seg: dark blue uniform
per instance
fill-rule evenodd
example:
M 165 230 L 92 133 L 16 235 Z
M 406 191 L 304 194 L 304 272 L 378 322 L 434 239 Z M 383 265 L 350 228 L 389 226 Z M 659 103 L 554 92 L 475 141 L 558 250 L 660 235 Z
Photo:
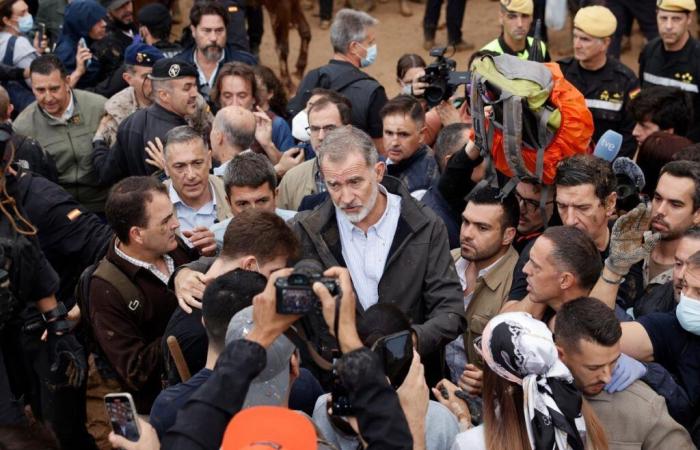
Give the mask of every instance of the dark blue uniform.
M 636 141 L 631 134 L 635 124 L 634 119 L 627 110 L 628 103 L 639 88 L 639 82 L 634 72 L 615 58 L 608 57 L 606 63 L 601 69 L 594 71 L 585 70 L 573 57 L 558 61 L 565 78 L 575 86 L 584 96 L 594 119 L 594 128 L 593 140 L 597 141 L 604 132 L 611 129 L 623 135 L 623 144 L 619 156 L 630 156 L 636 151 Z
M 639 61 L 639 76 L 642 88 L 655 85 L 679 88 L 691 95 L 695 114 L 700 114 L 700 42 L 690 36 L 682 50 L 672 52 L 666 51 L 660 37 L 648 42 L 640 54 Z M 700 124 L 699 120 L 694 120 L 687 135 L 690 139 L 696 142 L 700 141 Z

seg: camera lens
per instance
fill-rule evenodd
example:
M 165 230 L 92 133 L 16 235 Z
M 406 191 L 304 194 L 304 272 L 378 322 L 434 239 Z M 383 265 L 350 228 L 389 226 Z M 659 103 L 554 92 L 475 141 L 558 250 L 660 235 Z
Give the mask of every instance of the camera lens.
M 424 93 L 424 97 L 430 105 L 437 105 L 442 101 L 445 91 L 444 87 L 436 83 L 431 85 L 426 88 Z

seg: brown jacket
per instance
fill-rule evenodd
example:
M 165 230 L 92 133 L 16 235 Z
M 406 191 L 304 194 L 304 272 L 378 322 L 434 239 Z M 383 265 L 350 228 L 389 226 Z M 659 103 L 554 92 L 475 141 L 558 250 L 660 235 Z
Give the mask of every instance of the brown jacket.
M 637 381 L 623 391 L 612 394 L 602 391 L 599 395 L 585 397 L 605 428 L 609 442 L 609 450 L 630 450 L 634 449 L 665 450 L 683 450 L 695 448 L 686 429 L 673 420 L 668 412 L 664 398 L 655 393 L 651 388 L 641 381 Z
M 162 366 L 161 337 L 172 314 L 177 305 L 175 294 L 159 279 L 148 270 L 134 265 L 117 255 L 114 250 L 114 238 L 110 243 L 106 258 L 121 270 L 139 289 L 143 295 L 143 301 L 133 307 L 121 297 L 117 290 L 107 282 L 97 277 L 91 278 L 89 318 L 95 339 L 105 357 L 116 373 L 123 389 L 132 393 L 138 411 L 145 414 L 150 410 L 151 404 L 162 388 L 161 380 Z M 194 260 L 194 255 L 187 251 L 183 244 L 168 254 L 173 258 L 176 267 Z
M 466 310 L 465 317 L 467 321 L 467 327 L 464 334 L 464 342 L 469 362 L 483 368 L 483 361 L 474 348 L 474 340 L 482 334 L 484 328 L 490 319 L 498 314 L 509 293 L 512 282 L 514 268 L 518 260 L 518 254 L 511 245 L 505 254 L 485 276 L 478 278 L 471 300 Z M 459 249 L 455 249 L 451 253 L 455 262 L 461 257 Z

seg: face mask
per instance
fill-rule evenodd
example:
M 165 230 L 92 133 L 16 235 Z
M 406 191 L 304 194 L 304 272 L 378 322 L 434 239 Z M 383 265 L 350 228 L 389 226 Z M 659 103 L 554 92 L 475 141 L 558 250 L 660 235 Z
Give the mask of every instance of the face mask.
M 700 336 L 700 300 L 695 299 L 688 297 L 681 292 L 679 303 L 676 310 L 676 315 L 682 328 L 695 335 Z
M 26 15 L 19 18 L 18 22 L 18 26 L 19 32 L 23 33 L 27 33 L 31 31 L 34 27 L 33 16 L 30 14 L 26 14 Z
M 401 94 L 412 95 L 412 84 L 406 84 L 402 85 Z
M 375 44 L 367 48 L 367 53 L 366 57 L 362 58 L 360 62 L 360 66 L 364 68 L 369 66 L 375 62 L 377 57 L 377 45 Z
M 307 128 L 309 126 L 308 119 L 308 115 L 306 110 L 301 110 L 292 120 L 292 133 L 293 137 L 300 141 L 307 142 L 311 139 L 310 138 Z

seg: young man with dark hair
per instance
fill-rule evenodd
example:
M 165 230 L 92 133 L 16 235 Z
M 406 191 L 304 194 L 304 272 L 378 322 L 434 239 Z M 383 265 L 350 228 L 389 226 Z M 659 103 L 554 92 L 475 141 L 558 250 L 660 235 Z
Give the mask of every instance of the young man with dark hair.
M 224 350 L 226 332 L 231 318 L 239 311 L 252 304 L 253 297 L 264 290 L 267 280 L 261 273 L 237 269 L 225 273 L 212 280 L 205 290 L 202 300 L 201 320 L 205 330 L 208 343 L 205 365 L 188 380 L 170 387 L 161 392 L 154 402 L 150 414 L 150 423 L 156 430 L 161 438 L 165 433 L 175 422 L 177 412 L 187 401 L 190 397 L 211 375 L 219 355 Z
M 512 193 L 502 199 L 499 189 L 487 186 L 471 192 L 467 199 L 467 205 L 462 214 L 462 222 L 460 232 L 460 248 L 451 251 L 464 295 L 465 317 L 468 325 L 464 334 L 446 346 L 446 360 L 453 381 L 458 382 L 464 371 L 473 371 L 483 367 L 483 361 L 474 348 L 474 343 L 489 320 L 499 312 L 510 291 L 514 267 L 518 260 L 518 255 L 511 245 L 516 235 L 519 213 L 517 201 Z
M 276 214 L 286 221 L 292 219 L 297 212 L 276 208 L 277 186 L 277 177 L 273 166 L 265 156 L 251 152 L 245 152 L 233 158 L 227 166 L 223 181 L 228 202 L 234 216 L 247 209 L 259 209 L 268 211 Z M 225 238 L 225 232 L 232 218 L 229 218 L 213 225 L 210 229 L 214 234 L 217 245 L 221 246 Z
M 175 294 L 181 301 L 181 307 L 176 310 L 168 323 L 165 336 L 173 335 L 177 338 L 192 374 L 205 366 L 207 339 L 201 323 L 201 300 L 206 286 L 210 281 L 223 274 L 236 269 L 241 269 L 258 272 L 267 277 L 273 272 L 288 265 L 288 261 L 296 258 L 299 246 L 298 241 L 283 219 L 268 211 L 251 208 L 236 215 L 227 226 L 220 255 L 216 258 L 202 258 L 198 261 L 179 268 L 172 278 Z M 167 362 L 170 383 L 178 382 L 179 378 L 171 362 Z M 166 348 L 165 341 L 162 346 Z
M 58 173 L 58 184 L 69 192 L 79 202 L 92 212 L 102 212 L 108 189 L 99 186 L 96 172 L 89 160 L 91 153 L 91 140 L 104 113 L 105 98 L 89 92 L 71 88 L 70 79 L 61 61 L 55 55 L 42 55 L 34 60 L 30 66 L 32 89 L 37 100 L 22 111 L 13 124 L 17 132 L 36 139 L 41 145 L 54 159 Z
M 387 174 L 399 179 L 405 183 L 411 195 L 420 200 L 428 189 L 439 177 L 438 165 L 429 147 L 423 142 L 425 130 L 425 114 L 421 104 L 415 97 L 408 95 L 399 95 L 386 103 L 380 112 L 383 124 L 383 132 L 384 150 L 387 157 Z
M 688 432 L 670 416 L 664 398 L 655 393 L 643 380 L 637 380 L 623 390 L 612 393 L 607 392 L 604 387 L 610 384 L 618 365 L 630 357 L 621 353 L 620 344 L 622 333 L 620 324 L 613 311 L 600 301 L 590 297 L 581 297 L 564 304 L 557 313 L 554 331 L 560 359 L 571 371 L 575 383 L 595 412 L 608 435 L 616 446 L 625 448 L 684 449 L 694 448 Z
M 651 86 L 641 91 L 629 104 L 629 110 L 636 123 L 632 132 L 640 147 L 653 132 L 661 131 L 685 137 L 694 116 L 694 110 L 687 93 L 677 87 Z
M 690 30 L 693 14 L 696 8 L 696 2 L 692 0 L 658 0 L 656 14 L 659 37 L 648 42 L 639 55 L 639 76 L 643 89 L 653 86 L 673 86 L 687 92 L 692 99 L 688 101 L 688 105 L 684 106 L 686 117 L 690 119 L 689 111 L 694 110 L 700 115 L 700 43 L 691 36 Z M 688 136 L 695 142 L 700 138 L 700 128 L 697 120 L 689 122 Z M 676 134 L 685 135 L 686 131 L 681 132 L 676 129 Z M 694 107 L 690 107 L 691 101 Z
M 617 252 L 608 258 L 596 289 L 595 295 L 611 307 L 614 303 L 617 292 L 617 286 L 627 274 L 629 269 L 635 260 L 643 260 L 642 272 L 644 292 L 640 290 L 635 298 L 650 294 L 672 279 L 678 246 L 685 231 L 700 224 L 700 163 L 688 161 L 673 161 L 663 166 L 651 203 L 651 210 L 648 215 L 637 210 L 629 213 L 640 216 L 642 225 L 647 219 L 653 233 L 658 236 L 658 242 L 651 248 L 634 258 L 630 256 L 631 249 Z M 646 227 L 636 225 L 633 220 L 621 222 L 617 226 L 620 230 L 620 245 L 624 246 L 630 232 L 637 234 L 644 231 L 636 228 Z
M 91 367 L 87 406 L 89 430 L 100 441 L 106 440 L 110 425 L 103 406 L 103 397 L 106 393 L 125 391 L 132 392 L 139 413 L 149 412 L 154 399 L 161 390 L 162 356 L 160 344 L 168 319 L 177 306 L 175 294 L 167 288 L 168 281 L 176 267 L 192 260 L 194 256 L 178 238 L 176 232 L 179 224 L 164 185 L 153 177 L 130 177 L 115 185 L 110 192 L 105 209 L 106 217 L 116 236 L 110 244 L 105 259 L 99 265 L 89 283 L 89 313 L 85 319 L 89 321 L 97 358 L 90 358 Z M 123 298 L 120 288 L 120 279 L 125 277 L 139 292 L 139 298 Z M 110 268 L 123 276 L 105 275 Z
M 196 2 L 190 11 L 190 28 L 195 45 L 183 51 L 177 57 L 196 66 L 198 74 L 197 86 L 199 91 L 205 99 L 209 100 L 209 94 L 217 78 L 217 75 L 223 64 L 233 61 L 237 61 L 251 65 L 257 64 L 256 58 L 248 52 L 247 37 L 245 41 L 245 48 L 235 48 L 227 43 L 227 28 L 229 24 L 229 19 L 226 9 L 221 4 L 211 1 Z M 245 30 L 239 30 L 244 34 Z

